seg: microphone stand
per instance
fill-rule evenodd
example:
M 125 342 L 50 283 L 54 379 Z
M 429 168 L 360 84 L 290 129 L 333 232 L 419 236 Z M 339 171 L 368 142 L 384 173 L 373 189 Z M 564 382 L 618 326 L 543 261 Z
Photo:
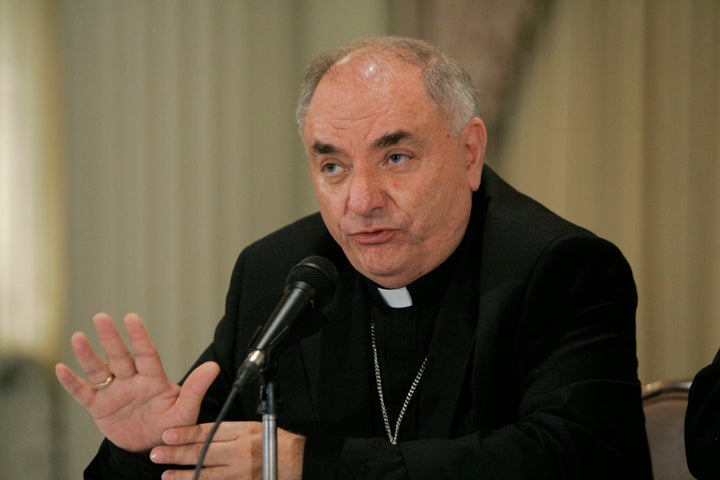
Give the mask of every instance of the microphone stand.
M 262 415 L 263 435 L 263 480 L 277 480 L 277 428 L 276 421 L 279 410 L 279 403 L 276 395 L 277 383 L 274 367 L 269 367 L 261 372 L 260 387 L 260 396 L 258 408 L 258 413 Z

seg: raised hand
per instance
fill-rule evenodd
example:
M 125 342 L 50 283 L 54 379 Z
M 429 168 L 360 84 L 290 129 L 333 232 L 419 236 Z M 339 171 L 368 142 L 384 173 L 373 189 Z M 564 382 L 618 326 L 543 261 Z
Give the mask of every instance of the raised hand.
M 186 379 L 182 387 L 170 381 L 165 374 L 160 359 L 144 325 L 137 315 L 129 314 L 124 317 L 124 324 L 132 350 L 128 350 L 112 320 L 107 314 L 99 313 L 93 319 L 96 331 L 107 360 L 103 360 L 95 351 L 84 333 L 78 332 L 71 337 L 71 345 L 86 379 L 79 376 L 64 364 L 57 364 L 55 371 L 58 379 L 63 386 L 90 414 L 98 427 L 109 440 L 119 447 L 132 452 L 143 452 L 161 444 L 163 432 L 172 427 L 192 425 L 196 422 L 202 398 L 219 371 L 218 365 L 210 361 L 197 367 Z

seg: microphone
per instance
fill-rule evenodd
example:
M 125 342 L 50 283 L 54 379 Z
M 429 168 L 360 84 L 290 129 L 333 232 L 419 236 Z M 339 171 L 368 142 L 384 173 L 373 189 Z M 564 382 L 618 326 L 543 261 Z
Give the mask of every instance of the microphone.
M 258 375 L 262 371 L 267 359 L 278 346 L 297 318 L 308 308 L 318 308 L 324 305 L 332 298 L 338 277 L 337 270 L 333 263 L 321 256 L 311 256 L 302 260 L 291 269 L 286 280 L 284 294 L 266 322 L 254 337 L 250 351 L 246 358 L 239 368 L 233 387 L 240 388 L 244 383 Z

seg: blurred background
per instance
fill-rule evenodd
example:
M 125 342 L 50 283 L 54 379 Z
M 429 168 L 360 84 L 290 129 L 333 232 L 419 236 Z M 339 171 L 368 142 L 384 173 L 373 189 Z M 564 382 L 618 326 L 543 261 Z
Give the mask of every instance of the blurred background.
M 119 320 L 129 310 L 145 318 L 171 378 L 178 378 L 209 342 L 222 311 L 233 260 L 246 244 L 316 208 L 293 113 L 297 89 L 308 59 L 325 49 L 367 35 L 402 34 L 430 40 L 461 61 L 476 79 L 491 137 L 487 162 L 513 184 L 557 212 L 618 244 L 632 264 L 641 298 L 637 317 L 640 380 L 688 379 L 712 359 L 720 344 L 720 2 L 713 0 L 348 0 L 184 1 L 0 0 L 0 466 L 0 478 L 79 479 L 102 438 L 88 417 L 58 385 L 51 370 L 58 360 L 77 367 L 68 347 L 73 331 L 90 331 L 92 314 L 104 310 Z

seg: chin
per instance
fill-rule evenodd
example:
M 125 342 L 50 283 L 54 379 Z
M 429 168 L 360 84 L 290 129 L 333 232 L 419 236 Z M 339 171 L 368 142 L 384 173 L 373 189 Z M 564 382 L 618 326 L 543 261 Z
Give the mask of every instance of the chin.
M 399 268 L 391 268 L 395 265 L 389 265 L 388 262 L 376 262 L 361 263 L 355 268 L 366 277 L 383 286 L 388 283 L 396 282 L 399 271 Z M 395 287 L 385 287 L 388 288 L 397 288 Z
M 365 276 L 384 288 L 391 289 L 400 288 L 406 286 L 414 279 L 406 273 L 408 269 L 404 269 L 399 266 L 396 268 L 387 268 L 390 267 L 386 264 L 381 268 L 367 268 L 361 271 Z
M 352 266 L 362 274 L 385 288 L 399 288 L 407 285 L 407 279 L 412 276 L 409 272 L 414 272 L 418 265 L 412 265 L 408 260 L 407 255 L 403 255 L 395 249 L 371 249 L 364 251 L 362 255 L 347 256 L 351 259 Z

